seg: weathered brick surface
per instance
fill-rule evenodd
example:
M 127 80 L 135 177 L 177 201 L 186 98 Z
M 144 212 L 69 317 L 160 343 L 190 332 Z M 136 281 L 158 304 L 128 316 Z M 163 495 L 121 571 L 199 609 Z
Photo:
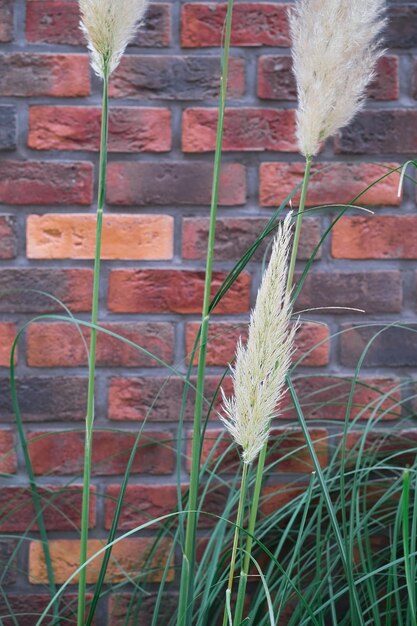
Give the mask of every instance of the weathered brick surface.
M 19 626 L 32 626 L 50 603 L 50 595 L 37 593 L 38 594 L 19 593 L 7 593 L 7 603 L 3 596 L 0 600 L 0 610 L 2 615 L 9 615 L 11 609 L 19 620 Z M 77 596 L 74 594 L 64 594 L 62 598 L 62 608 L 60 612 L 61 619 L 69 626 L 76 626 L 77 620 Z M 13 626 L 12 618 L 3 620 L 5 626 Z M 91 593 L 86 594 L 87 604 L 91 599 Z M 93 619 L 93 625 L 97 626 L 97 621 Z M 50 610 L 47 617 L 51 617 Z
M 93 182 L 93 168 L 91 163 L 68 162 L 4 161 L 0 165 L 0 202 L 18 205 L 70 205 L 75 204 L 88 205 L 92 202 Z
M 324 307 L 323 312 L 326 312 L 326 307 L 338 307 L 331 313 L 345 313 L 344 307 L 360 309 L 367 314 L 376 313 L 397 313 L 401 311 L 403 302 L 401 275 L 399 271 L 369 272 L 354 273 L 350 272 L 338 272 L 334 271 L 330 273 L 320 272 L 310 272 L 295 303 L 297 309 L 317 308 Z
M 302 360 L 302 364 L 306 366 L 322 366 L 328 364 L 329 352 L 329 331 L 326 325 L 310 323 L 304 323 L 297 329 L 295 344 L 294 361 Z M 225 366 L 232 361 L 236 350 L 236 345 L 239 337 L 246 338 L 247 324 L 224 322 L 213 322 L 209 328 L 207 351 L 207 364 L 213 366 Z M 186 353 L 190 356 L 199 327 L 199 323 L 189 322 L 186 327 Z M 197 354 L 195 359 L 197 363 Z
M 38 150 L 98 150 L 100 138 L 101 112 L 100 108 L 94 107 L 42 106 L 32 106 L 29 111 L 29 127 L 28 144 L 30 148 Z M 166 109 L 121 107 L 110 109 L 109 120 L 109 152 L 168 152 L 171 148 L 171 113 Z
M 147 56 L 134 55 L 124 57 L 110 84 L 110 95 L 114 98 L 155 99 L 172 100 L 204 100 L 216 98 L 219 94 L 220 58 L 211 56 Z M 230 97 L 238 97 L 244 94 L 245 88 L 245 61 L 240 58 L 231 58 L 230 63 L 230 71 L 228 85 Z
M 160 313 L 171 312 L 187 314 L 200 312 L 203 300 L 205 273 L 193 271 L 159 270 L 122 270 L 112 270 L 109 280 L 109 310 L 120 313 Z M 250 299 L 250 276 L 246 273 L 242 273 L 216 308 L 215 313 L 224 314 L 243 313 L 249 311 Z M 212 297 L 226 279 L 226 273 L 217 273 L 213 274 L 212 291 Z
M 292 69 L 292 61 L 290 56 L 283 56 L 265 55 L 260 57 L 258 62 L 257 87 L 257 94 L 261 99 L 272 100 L 296 101 L 297 97 L 297 92 L 295 79 Z M 399 96 L 399 57 L 392 55 L 386 55 L 379 60 L 377 68 L 377 75 L 375 79 L 368 89 L 368 97 L 371 99 L 384 101 L 397 100 Z
M 11 215 L 0 215 L 0 259 L 2 260 L 15 258 L 17 253 L 17 239 L 16 218 Z
M 417 148 L 417 133 L 415 129 L 417 117 L 416 109 L 388 109 L 379 111 L 369 110 L 360 113 L 350 125 L 341 131 L 335 141 L 335 148 L 336 152 L 344 154 L 414 154 Z
M 26 37 L 28 41 L 35 43 L 61 44 L 78 46 L 85 44 L 85 39 L 79 28 L 80 15 L 77 0 L 26 0 Z M 162 3 L 150 4 L 147 12 L 144 25 L 131 44 L 142 47 L 166 47 L 170 45 L 171 33 L 171 5 Z
M 290 46 L 288 15 L 288 9 L 289 5 L 272 3 L 251 3 L 246 2 L 237 4 L 234 11 L 234 18 L 232 26 L 232 46 L 260 46 L 264 45 L 286 47 Z M 195 3 L 185 3 L 182 8 L 182 19 L 181 40 L 182 46 L 186 48 L 220 46 L 227 5 L 223 3 Z
M 365 217 L 359 216 L 344 218 L 337 223 L 333 230 L 332 241 L 332 256 L 336 258 L 365 259 L 417 259 L 417 243 L 415 237 L 411 236 L 417 226 L 417 217 L 410 215 L 395 216 L 381 216 Z
M 173 257 L 173 217 L 165 215 L 119 215 L 105 215 L 103 221 L 102 250 L 102 259 L 119 260 L 166 260 Z M 33 259 L 94 259 L 96 220 L 95 215 L 70 214 L 29 215 L 27 222 L 27 257 Z
M 10 363 L 10 357 L 13 343 L 17 334 L 17 327 L 14 323 L 10 322 L 0 322 L 0 367 L 9 367 Z
M 13 431 L 9 429 L 0 429 L 0 473 L 5 474 L 12 474 L 16 472 L 17 466 L 17 462 L 15 446 L 15 439 Z
M 216 228 L 215 259 L 225 261 L 237 261 L 246 253 L 263 230 L 268 222 L 268 218 L 254 218 L 250 217 L 232 218 L 218 218 Z M 204 260 L 207 252 L 207 243 L 209 227 L 209 219 L 204 217 L 183 219 L 182 242 L 182 255 L 185 260 Z M 298 259 L 304 260 L 309 259 L 320 239 L 321 233 L 321 225 L 318 219 L 306 217 L 303 222 L 298 252 Z M 270 236 L 265 239 L 254 254 L 253 259 L 260 262 L 264 257 L 267 245 L 270 241 Z M 320 258 L 321 252 L 319 251 L 316 258 Z
M 18 551 L 16 554 L 17 542 L 16 540 L 2 539 L 0 542 L 0 566 L 4 575 L 3 584 L 7 585 L 15 583 L 17 576 L 17 563 Z
M 53 377 L 29 376 L 16 379 L 16 385 L 20 411 L 25 422 L 54 421 L 66 422 L 81 421 L 85 419 L 85 410 L 87 398 L 87 378 L 70 376 L 66 377 L 59 376 Z M 0 377 L 0 422 L 14 422 L 15 418 L 11 401 L 11 392 L 9 379 Z
M 107 197 L 110 204 L 123 206 L 134 205 L 138 206 L 153 205 L 173 206 L 171 204 L 186 205 L 210 205 L 213 169 L 210 163 L 173 162 L 157 163 L 122 163 L 114 162 L 109 165 L 108 179 L 109 183 Z M 223 166 L 220 181 L 219 204 L 227 206 L 244 204 L 246 199 L 246 175 L 244 166 L 237 163 L 228 163 Z
M 398 195 L 399 174 L 395 173 L 386 177 L 364 193 L 368 186 L 392 170 L 398 167 L 398 163 L 368 164 L 327 163 L 316 167 L 314 175 L 309 186 L 307 201 L 308 206 L 337 203 L 350 203 L 357 195 L 362 194 L 356 203 L 370 205 L 388 205 L 397 206 L 400 202 Z M 277 207 L 283 199 L 302 183 L 304 168 L 301 163 L 263 163 L 260 168 L 260 205 Z M 293 196 L 292 201 L 297 204 L 299 197 L 299 191 Z
M 16 52 L 8 54 L 0 54 L 0 61 L 2 71 L 0 78 L 0 96 L 24 96 L 79 97 L 88 96 L 90 92 L 89 60 L 86 54 L 65 54 L 27 53 Z
M 109 601 L 109 613 L 112 626 L 151 626 L 152 622 L 152 617 L 156 603 L 160 601 L 159 608 L 159 620 L 163 623 L 171 618 L 178 606 L 178 594 L 167 590 L 163 595 L 161 603 L 160 598 L 156 592 L 151 592 L 146 595 L 141 602 L 141 608 L 139 616 L 133 616 L 129 608 L 132 598 L 130 594 L 111 594 Z
M 13 150 L 16 148 L 17 138 L 17 124 L 16 107 L 7 105 L 3 106 L 0 106 L 0 151 Z
M 174 512 L 177 504 L 177 488 L 175 484 L 159 484 L 158 486 L 145 484 L 139 484 L 137 485 L 129 485 L 126 492 L 121 513 L 119 525 L 119 529 L 124 530 L 129 530 L 146 523 L 152 520 Z M 105 527 L 110 529 L 115 512 L 117 500 L 120 492 L 120 485 L 110 485 L 107 489 L 106 493 L 105 516 Z M 159 526 L 164 522 L 162 521 L 157 525 Z
M 171 545 L 169 538 L 161 540 L 150 561 L 149 556 L 154 542 L 154 538 L 138 538 L 136 539 L 129 539 L 116 543 L 112 551 L 114 558 L 110 560 L 106 575 L 105 583 L 115 583 L 124 579 L 126 571 L 130 576 L 151 582 L 160 582 L 168 558 Z M 79 561 L 79 554 L 80 546 L 78 540 L 66 539 L 62 540 L 50 540 L 51 557 L 56 582 L 61 585 L 75 570 Z M 43 549 L 40 542 L 31 542 L 29 552 L 29 582 L 36 585 L 47 583 L 48 579 Z M 87 583 L 91 584 L 97 581 L 102 559 L 102 555 L 94 559 L 87 570 Z M 88 558 L 94 556 L 103 546 L 103 542 L 98 539 L 90 539 L 88 546 Z M 168 583 L 173 577 L 173 570 L 169 569 L 167 579 Z M 73 580 L 77 582 L 78 576 Z
M 402 49 L 413 48 L 417 45 L 416 27 L 417 23 L 417 9 L 412 2 L 400 2 L 391 4 L 388 11 L 388 23 L 384 39 L 385 46 Z
M 55 487 L 49 486 L 38 489 L 46 529 L 56 531 L 69 531 L 80 527 L 81 518 L 82 486 Z M 30 487 L 17 487 L 9 486 L 0 488 L 0 531 L 5 533 L 24 532 L 30 528 L 31 532 L 38 530 L 38 525 Z M 93 488 L 90 496 L 89 523 L 90 528 L 95 526 L 95 492 Z
M 93 273 L 91 269 L 60 269 L 15 268 L 11 269 L 0 269 L 0 312 L 16 313 L 45 312 L 57 311 L 64 314 L 63 304 L 74 312 L 89 311 L 91 307 L 91 293 L 93 281 Z
M 412 368 L 417 366 L 417 327 L 411 324 L 406 327 L 396 327 L 389 324 L 383 325 L 370 324 L 369 326 L 363 327 L 352 325 L 342 325 L 343 333 L 341 337 L 341 346 L 340 358 L 343 365 L 354 367 L 366 349 L 366 355 L 363 363 L 364 367 L 399 367 Z
M 226 109 L 224 126 L 223 145 L 223 151 L 262 151 L 297 152 L 295 115 L 293 110 L 259 109 L 239 109 Z M 187 109 L 183 114 L 182 139 L 182 148 L 184 152 L 196 153 L 210 151 L 215 149 L 218 114 L 215 109 Z
M 29 450 L 35 475 L 55 475 L 60 476 L 77 475 L 82 473 L 83 461 L 84 436 L 83 432 L 33 431 L 29 433 Z M 92 474 L 96 476 L 116 475 L 124 473 L 128 460 L 136 439 L 136 433 L 94 430 L 93 447 Z M 141 435 L 131 470 L 133 474 L 165 475 L 171 474 L 174 468 L 174 447 L 172 435 L 167 432 L 146 432 Z
M 74 367 L 87 365 L 87 356 L 85 346 L 75 325 L 63 322 L 54 323 L 34 323 L 29 326 L 27 336 L 27 357 L 28 365 L 32 367 Z M 162 322 L 140 322 L 124 323 L 105 323 L 101 326 L 151 353 L 156 358 L 168 363 L 173 362 L 173 324 Z M 98 332 L 97 347 L 97 365 L 104 367 L 152 367 L 158 366 L 158 362 L 138 349 L 109 334 Z M 83 328 L 82 333 L 88 338 L 90 330 Z
M 0 0 L 0 43 L 6 43 L 12 41 L 13 37 L 13 18 L 14 14 L 13 7 L 13 0 Z

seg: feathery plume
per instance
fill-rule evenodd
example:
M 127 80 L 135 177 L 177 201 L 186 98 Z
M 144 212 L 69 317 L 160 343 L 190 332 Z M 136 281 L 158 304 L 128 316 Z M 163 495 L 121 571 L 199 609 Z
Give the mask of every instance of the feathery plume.
M 348 124 L 362 106 L 365 98 L 365 88 L 375 76 L 375 64 L 383 52 L 380 47 L 380 33 L 386 22 L 382 15 L 386 0 L 299 0 L 294 8 L 290 12 L 290 24 L 294 73 L 296 78 L 299 104 L 297 114 L 297 133 L 300 152 L 305 156 L 311 157 L 318 153 L 321 142 Z
M 97 75 L 103 78 L 110 75 L 118 65 L 126 47 L 132 38 L 144 15 L 148 0 L 78 0 L 81 13 L 81 19 L 80 26 L 86 37 L 91 55 L 92 66 Z
M 282 395 L 285 378 L 290 365 L 296 326 L 289 327 L 291 312 L 291 295 L 286 286 L 288 259 L 291 237 L 291 213 L 279 228 L 273 245 L 271 257 L 258 292 L 256 304 L 251 316 L 246 346 L 239 340 L 237 347 L 235 365 L 232 369 L 234 388 L 234 396 L 228 399 L 222 390 L 224 413 L 220 418 L 237 443 L 243 449 L 242 458 L 248 465 L 254 461 L 267 440 L 269 433 L 271 420 L 277 413 L 277 404 Z

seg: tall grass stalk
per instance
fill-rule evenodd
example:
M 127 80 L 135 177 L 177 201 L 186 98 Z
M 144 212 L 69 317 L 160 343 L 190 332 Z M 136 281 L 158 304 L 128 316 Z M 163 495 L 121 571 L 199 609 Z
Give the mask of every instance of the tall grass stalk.
M 88 551 L 89 512 L 92 454 L 92 440 L 95 411 L 95 382 L 97 331 L 96 326 L 98 321 L 102 232 L 106 185 L 108 126 L 108 73 L 105 71 L 103 78 L 102 111 L 100 142 L 99 174 L 96 230 L 92 308 L 91 321 L 88 386 L 87 407 L 85 430 L 84 465 L 83 476 L 82 505 L 80 547 L 80 565 L 86 562 Z M 77 626 L 83 626 L 85 618 L 87 568 L 83 567 L 80 572 L 78 591 Z
M 215 236 L 221 163 L 222 159 L 222 145 L 228 78 L 229 58 L 232 24 L 233 0 L 228 0 L 225 27 L 224 47 L 223 47 L 219 105 L 214 164 L 207 253 L 205 280 L 197 377 L 195 407 L 194 413 L 190 481 L 184 552 L 183 555 L 180 588 L 178 618 L 178 626 L 184 626 L 191 623 L 194 591 L 194 579 L 198 498 L 202 436 L 202 416 L 205 382 L 206 359 L 210 310 L 210 298 L 212 278 Z

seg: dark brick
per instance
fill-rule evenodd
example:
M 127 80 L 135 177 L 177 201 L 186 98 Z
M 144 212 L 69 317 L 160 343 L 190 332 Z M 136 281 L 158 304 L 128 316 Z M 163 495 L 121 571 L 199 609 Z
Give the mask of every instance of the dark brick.
M 171 206 L 176 204 L 183 205 L 210 205 L 212 184 L 213 166 L 208 163 L 175 162 L 155 163 L 114 162 L 109 164 L 108 173 L 108 186 L 107 197 L 110 204 L 126 206 L 133 205 L 154 205 Z M 238 164 L 228 163 L 223 166 L 220 178 L 219 205 L 230 206 L 244 204 L 246 199 L 245 166 Z
M 17 546 L 17 542 L 16 541 L 0 539 L 0 571 L 6 575 L 2 580 L 3 585 L 13 584 L 16 580 L 17 576 L 17 563 L 18 553 L 13 554 Z M 3 608 L 1 604 L 3 600 L 0 598 L 0 610 Z M 6 625 L 6 621 L 2 623 Z
M 12 41 L 13 37 L 13 8 L 14 0 L 0 0 L 0 43 L 6 43 Z
M 51 595 L 38 593 L 34 594 L 18 593 L 7 593 L 7 605 L 4 598 L 0 596 L 0 611 L 2 616 L 10 614 L 10 608 L 18 618 L 19 626 L 33 626 L 49 603 L 51 599 Z M 60 612 L 61 622 L 66 624 L 66 626 L 76 626 L 77 622 L 77 596 L 73 594 L 65 594 L 60 600 Z M 2 617 L 3 626 L 13 626 L 17 623 L 12 619 Z M 48 611 L 48 620 L 44 623 L 51 623 L 52 616 L 52 612 Z M 91 599 L 91 595 L 87 593 L 87 601 Z M 97 624 L 94 620 L 93 624 Z
M 26 7 L 26 36 L 28 41 L 38 43 L 62 44 L 79 46 L 85 44 L 85 39 L 79 27 L 80 17 L 77 0 L 27 0 Z M 171 6 L 167 4 L 157 4 L 149 4 L 144 22 L 130 45 L 145 47 L 166 47 L 170 45 L 171 25 Z
M 351 367 L 355 367 L 369 343 L 364 363 L 364 367 L 417 367 L 417 325 L 408 324 L 406 329 L 387 325 L 386 331 L 380 332 L 384 327 L 380 324 L 362 327 L 347 324 L 342 326 L 344 331 L 341 336 L 341 348 L 340 359 L 342 364 Z
M 252 245 L 265 227 L 269 218 L 235 217 L 237 218 L 218 218 L 216 225 L 215 260 L 236 261 L 240 259 Z M 189 260 L 205 260 L 207 251 L 207 242 L 209 226 L 209 219 L 202 217 L 184 218 L 183 222 L 182 251 L 183 258 Z M 320 239 L 321 229 L 320 221 L 314 218 L 304 218 L 298 251 L 298 259 L 305 260 L 309 258 Z M 262 261 L 268 244 L 271 240 L 271 235 L 264 240 L 252 258 L 256 261 Z M 322 257 L 320 250 L 316 258 Z
M 398 48 L 403 49 L 412 48 L 417 46 L 417 8 L 414 3 L 407 3 L 397 2 L 399 4 L 391 5 L 388 10 L 388 24 L 384 38 L 384 45 L 389 48 Z
M 151 626 L 155 607 L 158 597 L 157 592 L 152 592 L 143 597 L 140 606 L 140 611 L 138 616 L 131 610 L 130 605 L 132 598 L 129 594 L 115 594 L 110 597 L 109 606 L 109 614 L 112 626 Z M 171 592 L 164 592 L 161 605 L 159 608 L 158 621 L 160 624 L 169 623 L 169 621 L 175 613 L 178 607 L 178 594 Z
M 16 134 L 17 130 L 16 121 L 16 107 L 7 105 L 0 107 L 0 151 L 13 150 L 16 148 Z
M 16 313 L 39 312 L 45 313 L 55 311 L 66 313 L 62 305 L 46 295 L 50 295 L 64 303 L 70 310 L 76 312 L 91 310 L 91 299 L 93 280 L 92 269 L 62 269 L 14 268 L 12 269 L 0 269 L 0 312 Z M 43 294 L 34 292 L 34 290 L 44 292 Z
M 295 305 L 297 310 L 302 309 L 324 307 L 347 307 L 363 309 L 366 314 L 377 313 L 401 312 L 403 297 L 402 290 L 401 275 L 399 271 L 370 272 L 333 272 L 310 272 L 305 281 L 303 287 Z M 320 313 L 345 314 L 346 310 L 336 308 L 332 310 L 316 311 Z
M 20 411 L 25 421 L 80 421 L 85 418 L 87 399 L 87 379 L 80 377 L 26 377 L 17 379 L 16 385 Z M 14 421 L 15 417 L 12 406 L 10 383 L 9 379 L 0 378 L 0 422 Z
M 180 100 L 204 100 L 216 98 L 219 94 L 220 74 L 220 57 L 206 56 L 147 56 L 131 55 L 123 58 L 110 83 L 110 96 L 114 98 L 122 98 Z M 236 97 L 243 95 L 245 87 L 244 59 L 232 58 L 230 63 L 229 74 L 229 96 Z
M 381 154 L 385 153 L 400 154 L 415 153 L 417 149 L 417 110 L 413 109 L 368 110 L 360 113 L 348 127 L 342 130 L 335 140 L 335 148 L 337 153 L 360 154 Z
M 0 259 L 12 259 L 16 257 L 17 253 L 17 243 L 16 220 L 15 216 L 9 215 L 0 215 Z

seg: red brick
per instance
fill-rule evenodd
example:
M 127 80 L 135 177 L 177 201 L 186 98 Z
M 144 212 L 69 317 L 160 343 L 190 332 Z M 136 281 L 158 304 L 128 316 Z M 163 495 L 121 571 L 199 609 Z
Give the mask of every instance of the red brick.
M 93 196 L 93 167 L 91 163 L 61 162 L 9 161 L 3 161 L 0 166 L 0 202 L 17 205 L 67 205 L 74 204 L 87 205 L 91 204 Z
M 236 261 L 242 257 L 253 244 L 267 224 L 268 218 L 263 217 L 219 217 L 216 223 L 216 236 L 214 254 L 216 260 Z M 209 219 L 204 217 L 183 218 L 182 241 L 182 255 L 185 260 L 205 260 L 207 252 L 207 244 L 209 225 Z M 319 219 L 313 218 L 304 218 L 302 228 L 297 258 L 301 260 L 309 259 L 315 247 L 319 242 L 321 234 L 321 224 Z M 262 261 L 268 244 L 271 240 L 271 236 L 268 236 L 255 253 L 253 259 L 257 261 Z M 315 258 L 321 258 L 320 250 Z
M 300 364 L 304 366 L 322 366 L 328 364 L 329 354 L 329 329 L 326 325 L 311 323 L 303 323 L 299 328 L 296 335 L 294 361 L 302 360 Z M 224 322 L 215 322 L 210 325 L 207 350 L 207 365 L 212 366 L 225 366 L 233 360 L 235 354 L 237 341 L 241 335 L 244 340 L 247 330 L 247 324 Z M 197 332 L 200 326 L 199 322 L 189 322 L 186 327 L 186 354 L 191 353 Z M 195 356 L 195 363 L 197 363 L 198 355 Z
M 12 431 L 8 429 L 0 429 L 0 473 L 5 474 L 14 474 L 17 470 L 17 461 L 14 436 Z
M 205 275 L 204 271 L 156 269 L 121 269 L 111 271 L 109 278 L 108 307 L 111 311 L 121 313 L 165 313 L 170 312 L 188 314 L 201 312 L 203 299 Z M 248 312 L 250 305 L 250 274 L 242 273 L 213 312 L 221 314 Z M 227 275 L 226 273 L 214 272 L 212 286 L 212 297 L 221 286 Z
M 128 55 L 123 58 L 120 65 L 112 77 L 109 88 L 111 98 L 120 98 L 178 100 L 202 100 L 215 99 L 219 96 L 220 76 L 220 58 L 213 56 L 154 56 Z M 240 58 L 231 58 L 229 68 L 228 93 L 230 97 L 237 98 L 243 95 L 245 91 L 245 61 Z
M 174 512 L 177 506 L 177 486 L 174 484 L 144 484 L 128 485 L 124 498 L 118 529 L 126 531 L 132 529 L 152 520 Z M 120 485 L 109 485 L 106 491 L 105 516 L 105 528 L 110 529 L 115 512 L 117 499 L 120 492 Z M 175 521 L 175 518 L 167 519 L 166 522 Z M 160 521 L 157 526 L 160 527 L 165 521 Z
M 293 380 L 304 415 L 307 419 L 336 420 L 341 421 L 345 420 L 348 401 L 352 388 L 353 380 L 335 376 L 314 376 L 310 375 Z M 399 419 L 401 415 L 401 391 L 399 379 L 373 378 L 361 378 L 354 384 L 354 392 L 352 405 L 349 416 L 350 420 L 359 419 L 363 420 L 378 419 L 386 421 Z M 284 399 L 279 417 L 285 419 L 297 420 L 297 416 L 292 406 L 291 399 L 287 393 Z
M 314 468 L 303 435 L 298 429 L 287 428 L 273 428 L 269 440 L 269 452 L 267 463 L 274 463 L 273 472 L 291 472 L 298 473 L 311 472 Z M 202 446 L 201 464 L 203 465 L 210 457 L 209 467 L 212 467 L 224 456 L 217 471 L 233 471 L 239 462 L 238 447 L 233 443 L 231 449 L 227 451 L 232 441 L 228 434 L 224 434 L 221 441 L 215 445 L 224 430 L 207 430 Z M 308 429 L 313 440 L 320 463 L 323 467 L 327 464 L 328 452 L 327 430 L 323 428 Z M 191 434 L 188 439 L 187 454 L 187 469 L 190 469 L 191 441 Z
M 312 206 L 322 204 L 349 203 L 372 183 L 388 172 L 388 168 L 397 168 L 399 164 L 389 163 L 378 164 L 362 163 L 357 164 L 337 163 L 327 164 L 314 168 L 313 172 L 319 172 L 311 178 L 307 199 L 307 205 Z M 276 207 L 302 182 L 304 170 L 304 163 L 263 163 L 260 167 L 260 205 Z M 398 206 L 400 202 L 398 195 L 399 174 L 395 173 L 389 176 L 375 185 L 357 200 L 357 204 Z M 297 205 L 299 198 L 299 191 L 293 197 L 293 202 Z
M 324 307 L 323 311 L 317 309 L 317 313 L 345 314 L 347 312 L 345 307 L 361 309 L 367 314 L 376 313 L 386 313 L 401 312 L 403 303 L 402 280 L 400 271 L 391 270 L 382 272 L 371 271 L 361 272 L 309 272 L 298 297 L 295 306 L 296 310 L 312 309 Z M 340 307 L 331 309 L 331 307 Z
M 101 119 L 101 109 L 96 107 L 50 106 L 32 106 L 29 110 L 29 125 L 28 146 L 33 149 L 40 150 L 86 150 L 95 151 L 99 150 Z M 110 109 L 109 116 L 109 152 L 166 152 L 171 150 L 171 115 L 169 109 L 119 107 Z
M 103 221 L 102 248 L 101 258 L 111 260 L 164 260 L 171 259 L 173 255 L 173 233 L 174 221 L 172 217 L 167 215 L 141 215 L 105 214 Z M 92 214 L 46 214 L 44 215 L 30 215 L 27 220 L 27 257 L 34 259 L 93 259 L 95 251 L 96 216 Z
M 84 446 L 84 432 L 56 431 L 37 431 L 29 433 L 29 450 L 35 475 L 49 475 L 64 476 L 82 473 Z M 92 475 L 99 476 L 124 474 L 130 454 L 136 439 L 137 434 L 125 431 L 103 431 L 95 430 L 93 437 L 93 450 Z M 142 432 L 131 471 L 135 474 L 140 473 L 152 475 L 162 475 L 171 474 L 174 468 L 174 445 L 172 435 L 167 432 Z
M 107 197 L 110 204 L 125 206 L 133 205 L 137 206 L 154 205 L 210 205 L 213 170 L 212 164 L 200 162 L 177 162 L 151 163 L 115 162 L 109 164 L 108 175 L 108 190 Z M 228 163 L 223 166 L 220 181 L 219 204 L 226 206 L 232 206 L 244 204 L 246 200 L 246 178 L 245 167 L 240 164 Z
M 237 3 L 234 8 L 232 30 L 232 46 L 264 46 L 289 47 L 291 43 L 289 34 L 288 11 L 288 4 L 264 3 Z M 181 43 L 183 47 L 207 47 L 220 46 L 226 14 L 227 4 L 193 2 L 184 4 L 182 8 L 181 23 Z
M 280 110 L 248 108 L 226 109 L 224 128 L 223 143 L 223 151 L 264 151 L 297 152 L 297 147 L 295 114 L 294 110 Z M 182 150 L 187 153 L 214 151 L 215 147 L 218 114 L 216 109 L 187 109 L 183 114 L 182 143 Z
M 335 152 L 341 154 L 362 154 L 366 155 L 397 154 L 403 155 L 409 153 L 414 154 L 417 149 L 417 132 L 415 128 L 417 121 L 417 111 L 413 108 L 391 109 L 372 109 L 363 111 L 356 116 L 353 122 L 339 133 L 334 140 Z
M 2 71 L 0 78 L 0 96 L 13 96 L 34 97 L 39 96 L 62 97 L 81 97 L 90 95 L 90 77 L 89 60 L 87 54 L 47 54 L 14 52 L 9 54 L 0 54 L 0 61 Z
M 290 56 L 278 56 L 267 55 L 259 57 L 258 66 L 258 71 L 257 94 L 262 99 L 297 101 L 297 91 L 295 78 L 292 69 L 292 61 Z M 368 98 L 376 100 L 395 100 L 399 98 L 399 60 L 398 56 L 388 55 L 381 58 L 378 63 L 376 78 L 370 86 L 368 90 Z
M 160 539 L 154 554 L 152 550 L 155 544 L 155 539 L 151 537 L 143 538 L 127 539 L 115 543 L 112 550 L 112 557 L 109 562 L 106 573 L 105 583 L 126 582 L 126 578 L 150 582 L 160 582 L 164 572 L 172 545 L 171 539 Z M 50 551 L 55 580 L 56 584 L 63 584 L 76 569 L 79 563 L 80 541 L 75 539 L 50 539 L 48 543 Z M 41 542 L 33 541 L 29 547 L 29 583 L 39 585 L 48 583 L 48 577 L 43 548 Z M 87 583 L 91 584 L 97 581 L 102 560 L 103 553 L 90 563 L 87 569 Z M 87 555 L 89 559 L 102 549 L 105 545 L 101 539 L 91 539 L 88 543 Z M 168 571 L 166 581 L 172 582 L 174 575 L 174 571 L 171 567 Z M 78 576 L 73 579 L 73 583 L 77 582 Z
M 17 244 L 16 221 L 15 215 L 0 215 L 0 259 L 2 260 L 15 258 L 17 254 Z
M 26 37 L 28 41 L 35 43 L 43 43 L 73 45 L 80 46 L 85 44 L 85 38 L 79 27 L 80 17 L 77 0 L 27 0 L 26 7 Z M 131 45 L 146 47 L 166 47 L 170 45 L 171 16 L 170 5 L 157 3 L 150 5 L 147 11 L 144 23 L 139 30 Z
M 417 227 L 417 217 L 410 215 L 402 215 L 400 216 L 379 216 L 365 217 L 359 216 L 342 218 L 334 227 L 332 238 L 332 257 L 337 258 L 366 259 L 417 259 L 417 240 L 409 234 L 414 232 Z
M 19 376 L 16 380 L 16 386 L 20 409 L 25 422 L 60 421 L 80 421 L 85 420 L 87 401 L 87 377 L 59 376 L 40 377 L 36 376 Z M 0 378 L 0 421 L 15 422 L 15 415 L 12 407 L 10 382 L 8 378 Z
M 27 362 L 30 367 L 74 367 L 87 365 L 87 357 L 84 344 L 75 325 L 63 322 L 55 323 L 34 323 L 28 328 L 27 343 Z M 146 350 L 165 362 L 172 363 L 173 357 L 174 331 L 173 325 L 169 323 L 155 322 L 151 323 L 141 322 L 123 323 L 103 323 L 104 328 L 120 335 Z M 118 339 L 102 332 L 98 332 L 97 351 L 97 363 L 99 367 L 152 367 L 159 366 L 158 362 Z M 89 330 L 83 328 L 84 335 L 88 338 Z
M 64 313 L 62 302 L 73 312 L 82 312 L 89 311 L 91 307 L 93 280 L 93 272 L 89 269 L 56 269 L 20 268 L 16 267 L 8 269 L 0 269 L 0 292 L 2 296 L 0 300 L 0 312 L 18 313 L 35 312 L 46 312 L 57 311 Z M 30 290 L 37 290 L 47 293 L 60 301 L 60 303 L 40 293 L 35 293 Z M 11 291 L 7 292 L 11 285 L 18 292 Z
M 165 590 L 161 598 L 158 593 L 149 591 L 141 597 L 139 615 L 131 609 L 131 601 L 135 602 L 131 594 L 111 594 L 109 601 L 109 617 L 111 626 L 152 626 L 152 617 L 155 613 L 156 602 L 158 605 L 158 622 L 161 624 L 168 624 L 172 617 L 177 612 L 179 600 L 178 599 L 178 593 Z
M 0 367 L 10 367 L 10 357 L 13 344 L 17 334 L 17 327 L 14 323 L 8 322 L 0 322 Z
M 12 611 L 18 619 L 19 626 L 33 626 L 39 618 L 50 602 L 51 596 L 47 594 L 15 593 L 11 593 L 7 591 L 7 603 L 5 599 L 6 593 L 0 599 L 0 609 L 4 626 L 12 626 L 16 623 L 12 618 L 8 619 L 3 617 L 5 615 L 10 615 Z M 60 620 L 68 626 L 76 626 L 77 622 L 77 595 L 64 593 L 60 600 Z M 86 593 L 87 603 L 86 618 L 88 614 L 88 605 L 92 598 L 92 594 Z M 48 610 L 48 620 L 52 619 L 52 611 Z M 93 620 L 93 626 L 97 626 L 96 620 Z
M 304 484 L 300 485 L 294 481 L 293 483 L 274 485 L 268 485 L 263 488 L 260 510 L 263 515 L 268 516 L 279 510 L 281 512 L 289 504 L 306 492 L 308 485 Z
M 164 377 L 111 378 L 109 386 L 108 411 L 108 418 L 115 420 L 127 420 L 171 422 L 178 422 L 180 414 L 185 383 L 180 377 L 171 376 L 170 378 Z M 220 376 L 206 375 L 203 412 L 208 412 L 212 400 L 216 394 L 213 409 L 210 414 L 211 419 L 217 419 L 216 411 L 220 409 L 222 401 L 218 387 L 220 380 Z M 192 376 L 188 390 L 187 397 L 184 409 L 184 420 L 192 420 L 194 413 L 196 379 Z M 232 395 L 231 377 L 226 377 L 221 384 L 227 394 Z
M 37 489 L 40 497 L 44 523 L 47 530 L 63 531 L 68 530 L 74 530 L 80 527 L 81 519 L 82 487 L 78 486 L 43 486 Z M 30 487 L 10 486 L 0 488 L 0 532 L 22 532 L 39 530 L 36 521 L 36 514 Z M 89 528 L 95 527 L 95 488 L 93 488 L 90 498 Z
M 0 42 L 5 43 L 12 41 L 13 37 L 13 0 L 0 0 Z
M 399 431 L 379 430 L 374 429 L 365 433 L 362 431 L 350 431 L 347 436 L 345 444 L 345 448 L 348 452 L 346 456 L 346 461 L 348 468 L 357 462 L 359 448 L 363 446 L 364 452 L 368 459 L 372 455 L 374 462 L 379 462 L 383 461 L 385 466 L 390 463 L 396 467 L 411 465 L 415 462 L 415 450 L 417 446 L 417 433 L 415 429 L 411 429 Z

